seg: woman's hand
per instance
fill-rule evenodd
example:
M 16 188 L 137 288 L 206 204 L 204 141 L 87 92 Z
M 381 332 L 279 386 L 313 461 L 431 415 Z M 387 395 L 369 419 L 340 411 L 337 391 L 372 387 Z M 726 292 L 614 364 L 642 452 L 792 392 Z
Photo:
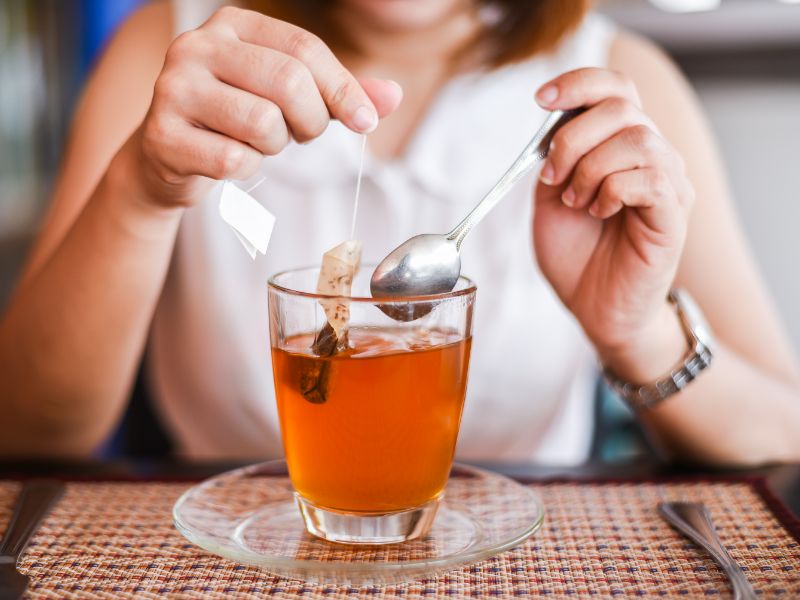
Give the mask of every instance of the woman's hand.
M 554 137 L 549 156 L 542 169 L 536 195 L 534 222 L 534 243 L 539 266 L 567 307 L 577 318 L 600 355 L 602 361 L 623 376 L 642 379 L 660 375 L 674 365 L 686 349 L 676 317 L 665 301 L 681 257 L 694 193 L 680 156 L 659 133 L 641 108 L 635 85 L 622 74 L 591 68 L 568 72 L 541 87 L 536 98 L 548 110 L 587 107 L 587 111 L 564 126 Z
M 372 79 L 355 80 L 319 38 L 293 25 L 248 10 L 226 7 L 216 12 L 204 25 L 175 39 L 168 50 L 162 71 L 155 85 L 153 100 L 144 122 L 125 146 L 136 165 L 132 174 L 143 185 L 147 198 L 163 206 L 188 205 L 204 195 L 213 179 L 246 179 L 256 172 L 264 155 L 276 155 L 293 139 L 302 143 L 322 135 L 332 117 L 356 132 L 368 132 L 375 128 L 379 118 L 395 110 L 402 93 L 394 82 Z

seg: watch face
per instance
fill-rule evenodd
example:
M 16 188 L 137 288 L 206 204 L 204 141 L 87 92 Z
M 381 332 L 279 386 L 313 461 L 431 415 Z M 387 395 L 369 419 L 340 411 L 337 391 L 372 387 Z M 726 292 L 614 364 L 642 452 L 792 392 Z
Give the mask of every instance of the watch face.
M 676 290 L 674 294 L 679 308 L 684 314 L 692 333 L 698 341 L 711 351 L 713 351 L 716 345 L 716 341 L 706 321 L 702 312 L 689 294 L 682 290 Z
M 694 333 L 699 342 L 701 342 L 707 348 L 712 351 L 715 349 L 716 341 L 711 332 L 709 328 L 704 324 L 700 326 L 695 328 Z

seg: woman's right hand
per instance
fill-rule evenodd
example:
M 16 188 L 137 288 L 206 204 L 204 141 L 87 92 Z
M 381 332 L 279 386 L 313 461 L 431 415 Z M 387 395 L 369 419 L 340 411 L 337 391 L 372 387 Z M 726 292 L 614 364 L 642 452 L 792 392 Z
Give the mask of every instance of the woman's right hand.
M 165 62 L 154 88 L 153 100 L 143 122 L 122 151 L 132 151 L 136 173 L 147 199 L 161 206 L 188 206 L 204 196 L 212 184 L 209 179 L 246 179 L 256 173 L 264 155 L 278 154 L 292 139 L 303 144 L 323 134 L 332 117 L 358 133 L 374 130 L 379 119 L 395 110 L 403 94 L 397 84 L 391 81 L 353 77 L 319 38 L 298 27 L 249 10 L 227 7 L 218 10 L 205 24 L 174 39 L 167 52 Z

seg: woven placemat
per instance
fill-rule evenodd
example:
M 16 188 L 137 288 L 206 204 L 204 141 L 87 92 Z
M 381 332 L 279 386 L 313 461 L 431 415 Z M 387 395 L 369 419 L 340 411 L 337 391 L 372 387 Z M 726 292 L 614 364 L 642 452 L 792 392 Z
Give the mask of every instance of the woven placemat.
M 692 500 L 707 503 L 723 541 L 762 597 L 800 598 L 800 545 L 774 514 L 751 482 L 581 483 L 533 483 L 548 511 L 543 529 L 521 547 L 484 562 L 428 580 L 383 587 L 353 587 L 307 584 L 278 577 L 210 555 L 187 542 L 173 527 L 170 514 L 175 499 L 191 485 L 184 483 L 68 483 L 65 495 L 45 521 L 20 562 L 20 570 L 33 578 L 28 598 L 210 597 L 341 598 L 537 597 L 670 597 L 731 596 L 723 575 L 709 559 L 660 520 L 654 506 L 661 500 Z M 0 532 L 4 531 L 20 484 L 0 481 Z

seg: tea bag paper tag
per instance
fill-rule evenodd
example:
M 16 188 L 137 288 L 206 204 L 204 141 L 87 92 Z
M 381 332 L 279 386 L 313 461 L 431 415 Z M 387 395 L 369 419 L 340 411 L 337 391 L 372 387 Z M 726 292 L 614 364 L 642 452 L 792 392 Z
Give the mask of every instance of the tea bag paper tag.
M 255 260 L 257 253 L 256 248 L 235 229 L 232 228 L 233 233 L 243 246 L 252 259 Z
M 265 255 L 275 222 L 275 216 L 249 194 L 238 187 L 232 182 L 227 180 L 223 182 L 219 205 L 220 216 L 232 229 L 250 256 L 255 259 L 257 251 Z

